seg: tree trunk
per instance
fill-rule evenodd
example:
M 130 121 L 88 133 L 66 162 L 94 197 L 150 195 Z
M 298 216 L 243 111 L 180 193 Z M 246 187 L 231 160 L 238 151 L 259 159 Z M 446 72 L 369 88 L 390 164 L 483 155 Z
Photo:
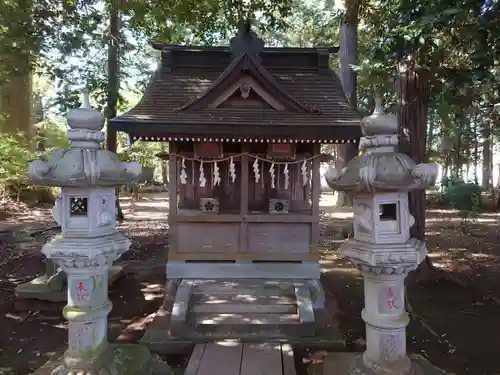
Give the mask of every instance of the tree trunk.
M 27 60 L 15 62 L 21 67 L 18 70 L 10 73 L 8 79 L 0 87 L 0 132 L 14 134 L 21 132 L 25 134 L 31 140 L 35 138 L 35 123 L 33 99 L 33 75 L 30 69 L 29 57 L 23 56 Z
M 168 163 L 166 160 L 161 159 L 161 167 L 162 183 L 167 186 L 169 186 L 169 182 L 168 177 L 169 174 Z M 166 146 L 161 148 L 163 152 L 168 152 L 168 146 Z
M 478 136 L 477 131 L 478 133 L 477 123 L 479 118 L 477 110 L 476 112 L 475 110 L 474 115 L 471 115 L 471 119 L 473 122 L 473 128 L 474 140 L 473 138 L 474 146 L 474 159 L 473 157 L 474 163 L 474 182 L 477 186 L 478 184 L 478 169 L 479 153 L 478 140 Z
M 351 66 L 356 64 L 357 56 L 357 37 L 358 15 L 359 8 L 348 9 L 340 27 L 340 47 L 339 54 L 340 62 L 339 73 L 342 87 L 347 99 L 353 108 L 357 108 L 357 97 L 356 93 L 357 87 L 357 79 L 356 74 Z M 341 170 L 351 159 L 357 155 L 358 148 L 357 144 L 351 143 L 337 145 L 337 158 L 335 164 L 337 169 Z M 337 205 L 341 206 L 349 203 L 348 195 L 344 192 L 338 191 Z
M 398 99 L 399 103 L 398 120 L 399 151 L 408 154 L 417 164 L 424 162 L 425 158 L 426 144 L 426 127 L 428 112 L 428 100 L 427 83 L 424 78 L 419 73 L 415 71 L 411 61 L 401 61 L 397 66 L 398 72 Z M 420 240 L 425 240 L 425 190 L 419 190 L 409 193 L 409 205 L 410 213 L 415 217 L 415 223 L 411 229 L 411 236 Z M 415 271 L 411 273 L 406 282 L 410 284 L 425 278 L 435 270 L 431 259 L 427 256 Z
M 461 156 L 462 148 L 462 140 L 463 134 L 462 127 L 462 123 L 460 123 L 460 128 L 457 137 L 456 141 L 455 156 L 455 177 L 459 179 L 463 179 L 463 174 L 462 165 L 463 165 Z
M 424 162 L 425 158 L 426 144 L 426 126 L 428 111 L 428 96 L 426 83 L 420 74 L 416 72 L 410 62 L 401 62 L 398 66 L 398 88 L 399 104 L 398 119 L 399 127 L 398 131 L 400 151 L 409 155 L 417 164 Z M 410 212 L 415 218 L 415 223 L 411 230 L 411 236 L 424 241 L 425 235 L 425 190 L 410 192 L 409 199 Z
M 482 122 L 482 126 L 481 133 L 483 138 L 482 147 L 482 157 L 483 161 L 482 168 L 482 188 L 486 191 L 490 189 L 491 185 L 491 171 L 490 167 L 492 163 L 491 156 L 491 131 L 490 122 L 488 116 L 484 116 Z
M 426 162 L 431 152 L 434 140 L 434 134 L 436 123 L 436 117 L 435 112 L 433 112 L 433 116 L 429 116 L 429 124 L 427 137 L 426 156 Z
M 108 48 L 108 70 L 107 93 L 107 109 L 106 113 L 108 122 L 117 115 L 117 106 L 119 87 L 119 67 L 120 27 L 121 21 L 117 1 L 113 0 L 110 6 L 109 13 L 110 27 L 109 25 Z M 115 152 L 117 151 L 117 136 L 116 131 L 112 131 L 107 125 L 107 134 L 106 141 L 108 150 Z M 116 198 L 117 220 L 122 221 L 124 217 L 119 201 L 119 188 L 116 191 Z

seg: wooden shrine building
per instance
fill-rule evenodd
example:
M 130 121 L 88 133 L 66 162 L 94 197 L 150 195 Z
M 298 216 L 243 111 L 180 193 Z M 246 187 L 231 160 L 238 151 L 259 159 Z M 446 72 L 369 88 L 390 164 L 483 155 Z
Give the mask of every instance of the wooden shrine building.
M 111 120 L 111 130 L 126 132 L 132 141 L 169 141 L 169 152 L 159 156 L 168 159 L 170 171 L 169 202 L 169 244 L 167 268 L 167 279 L 179 281 L 172 319 L 182 322 L 188 319 L 191 297 L 204 282 L 220 280 L 246 280 L 255 287 L 256 280 L 272 280 L 293 283 L 297 301 L 300 293 L 307 303 L 297 311 L 301 322 L 312 319 L 306 309 L 314 300 L 321 305 L 320 268 L 316 251 L 319 234 L 320 165 L 322 144 L 357 142 L 361 134 L 359 117 L 347 102 L 338 77 L 329 67 L 329 58 L 336 48 L 264 48 L 264 44 L 248 26 L 241 28 L 228 47 L 199 47 L 155 45 L 161 52 L 161 66 L 154 74 L 140 102 L 128 112 Z M 234 308 L 230 312 L 245 313 L 245 307 Z M 218 293 L 225 288 L 219 284 Z M 199 308 L 206 314 L 210 310 Z

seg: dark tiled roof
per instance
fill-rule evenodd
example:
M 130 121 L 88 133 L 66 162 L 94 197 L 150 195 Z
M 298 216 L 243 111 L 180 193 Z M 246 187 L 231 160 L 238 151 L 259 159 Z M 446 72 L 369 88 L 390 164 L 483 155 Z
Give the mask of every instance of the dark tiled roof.
M 307 50 L 302 54 L 296 51 L 286 56 L 273 50 L 272 57 L 266 55 L 266 49 L 262 54 L 262 66 L 288 95 L 306 108 L 317 108 L 319 112 L 289 111 L 281 111 L 265 108 L 234 108 L 222 107 L 210 109 L 199 109 L 179 110 L 210 88 L 231 62 L 231 55 L 229 51 L 210 52 L 202 50 L 168 50 L 168 56 L 163 52 L 163 65 L 155 72 L 141 101 L 130 111 L 111 120 L 111 127 L 134 135 L 149 134 L 179 136 L 188 136 L 288 137 L 314 139 L 348 140 L 360 138 L 360 118 L 345 99 L 338 76 L 330 69 L 316 65 L 307 66 L 310 57 L 312 51 Z M 171 64 L 167 61 L 178 61 Z
M 243 72 L 252 76 L 276 99 L 286 105 L 291 112 L 312 112 L 311 110 L 290 95 L 259 62 L 253 56 L 246 54 L 241 54 L 234 58 L 229 65 L 208 88 L 203 91 L 196 97 L 181 108 L 181 110 L 186 110 L 192 108 L 202 109 L 207 107 L 210 102 L 217 98 L 221 90 L 224 90 L 229 85 L 235 82 Z

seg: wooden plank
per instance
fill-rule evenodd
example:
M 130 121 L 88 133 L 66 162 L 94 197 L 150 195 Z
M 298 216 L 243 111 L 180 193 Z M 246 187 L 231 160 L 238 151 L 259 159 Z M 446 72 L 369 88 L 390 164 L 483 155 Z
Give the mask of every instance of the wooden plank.
M 228 324 L 237 325 L 268 325 L 291 324 L 299 324 L 299 316 L 296 314 L 260 314 L 256 313 L 252 314 L 229 314 L 221 313 L 219 314 L 196 314 L 192 315 L 193 321 L 196 325 L 224 325 Z
M 184 375 L 197 375 L 199 368 L 203 358 L 203 355 L 206 349 L 206 344 L 197 344 L 194 348 L 189 360 L 188 364 L 185 370 Z
M 187 314 L 193 286 L 194 282 L 193 280 L 182 280 L 177 290 L 174 302 L 172 309 L 171 320 L 172 325 L 185 322 Z
M 272 279 L 319 279 L 320 275 L 320 265 L 316 262 L 304 261 L 300 263 L 254 263 L 250 264 L 234 263 L 191 263 L 179 261 L 167 261 L 166 274 L 169 279 L 183 278 L 194 279 L 234 279 L 238 278 L 247 279 L 261 279 L 265 278 Z
M 292 348 L 289 344 L 281 344 L 281 350 L 283 369 L 283 375 L 296 375 L 296 372 L 294 356 Z
M 243 347 L 243 352 L 240 375 L 282 375 L 282 362 L 280 344 L 275 345 L 267 343 L 263 343 L 261 344 L 245 344 Z
M 212 343 L 206 345 L 203 357 L 200 365 L 198 369 L 197 375 L 239 375 L 240 373 L 243 345 L 235 343 Z
M 309 286 L 302 284 L 297 284 L 295 287 L 295 293 L 297 301 L 298 311 L 299 318 L 301 323 L 314 323 L 315 319 L 314 313 Z
M 320 257 L 317 253 L 293 253 L 295 254 L 274 253 L 224 252 L 222 248 L 220 252 L 181 252 L 170 251 L 167 258 L 172 261 L 179 261 L 184 260 L 197 261 L 195 260 L 204 261 L 208 260 L 215 261 L 272 261 L 276 262 L 280 261 L 284 262 L 299 261 L 318 261 Z
M 215 222 L 219 223 L 224 222 L 243 222 L 241 221 L 252 223 L 319 223 L 319 218 L 306 213 L 297 213 L 291 212 L 285 215 L 281 214 L 250 213 L 246 214 L 233 214 L 225 213 L 213 214 L 200 212 L 199 210 L 193 210 L 181 209 L 177 215 L 170 214 L 173 222 Z

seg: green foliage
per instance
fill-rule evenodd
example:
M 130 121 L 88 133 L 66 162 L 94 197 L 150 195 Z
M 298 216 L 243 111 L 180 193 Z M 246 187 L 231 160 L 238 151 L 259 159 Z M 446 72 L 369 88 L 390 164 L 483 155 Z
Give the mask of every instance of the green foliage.
M 26 184 L 27 180 L 27 170 L 30 161 L 43 155 L 47 155 L 54 150 L 68 147 L 69 143 L 67 139 L 66 130 L 62 124 L 54 122 L 47 121 L 40 124 L 37 132 L 36 143 L 27 137 L 25 133 L 9 134 L 3 134 L 0 138 L 0 192 L 5 193 L 8 188 L 13 188 L 19 192 L 21 186 Z
M 69 142 L 67 138 L 67 130 L 66 125 L 58 122 L 48 120 L 38 124 L 37 145 L 37 150 L 45 152 L 69 147 Z
M 118 135 L 118 148 L 117 153 L 122 161 L 131 162 L 131 161 L 138 162 L 142 166 L 146 168 L 156 168 L 160 163 L 160 159 L 155 155 L 162 150 L 161 143 L 155 142 L 135 142 L 129 146 L 127 143 L 127 135 L 120 133 Z
M 475 217 L 480 207 L 481 189 L 477 184 L 464 182 L 462 179 L 456 178 L 445 178 L 442 182 L 443 191 L 442 196 L 443 203 L 459 211 L 460 216 L 462 219 L 462 224 L 464 227 L 464 231 L 469 220 Z
M 4 193 L 7 186 L 19 186 L 26 181 L 26 175 L 29 161 L 34 157 L 33 153 L 29 151 L 29 141 L 25 134 L 21 133 L 16 134 L 3 134 L 0 138 L 0 190 Z

